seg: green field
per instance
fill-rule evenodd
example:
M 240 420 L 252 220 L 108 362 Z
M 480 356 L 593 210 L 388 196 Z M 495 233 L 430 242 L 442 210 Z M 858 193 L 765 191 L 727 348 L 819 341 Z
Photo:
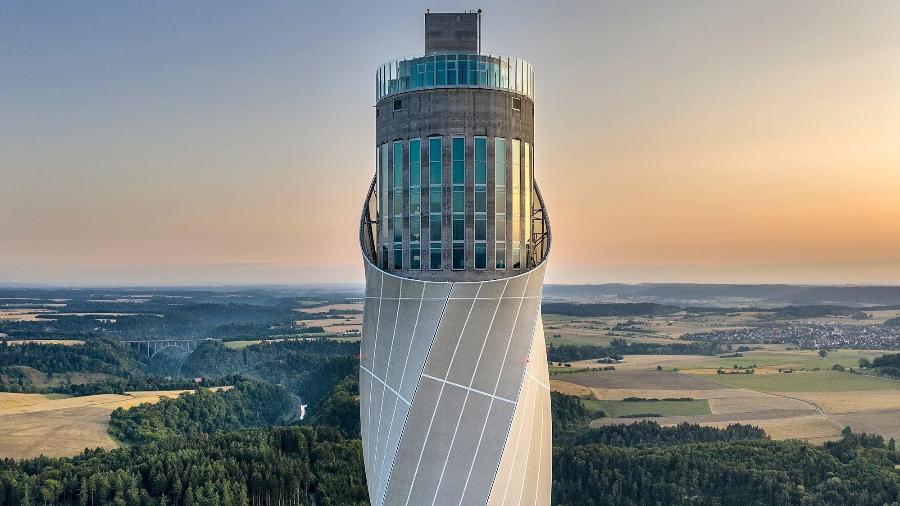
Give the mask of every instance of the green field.
M 689 416 L 706 415 L 711 413 L 707 400 L 703 399 L 684 401 L 641 401 L 631 402 L 623 401 L 586 399 L 581 401 L 588 409 L 605 411 L 607 417 L 622 417 L 652 413 L 662 416 Z
M 809 371 L 809 372 L 754 374 L 695 375 L 695 376 L 728 386 L 766 392 L 830 392 L 880 390 L 900 390 L 900 381 L 894 381 L 861 374 L 855 374 L 847 372 L 825 371 Z
M 812 370 L 818 368 L 824 370 L 830 370 L 836 363 L 846 368 L 858 367 L 858 363 L 861 358 L 870 359 L 883 355 L 885 351 L 836 350 L 828 353 L 827 357 L 821 358 L 816 351 L 808 350 L 796 351 L 758 351 L 744 352 L 743 357 L 727 358 L 710 357 L 710 359 L 698 362 L 688 362 L 674 366 L 683 369 L 694 369 L 701 368 L 716 369 L 720 368 L 729 369 L 736 365 L 745 368 L 754 365 L 758 367 L 781 367 Z
M 543 319 L 546 342 L 556 345 L 584 345 L 609 346 L 612 340 L 621 339 L 635 343 L 646 343 L 669 344 L 677 340 L 661 335 L 648 328 L 643 331 L 634 332 L 605 330 L 613 327 L 616 321 L 622 320 L 622 318 L 609 317 L 600 318 L 575 317 L 550 314 L 543 314 Z M 649 318 L 633 318 L 642 322 L 651 322 Z

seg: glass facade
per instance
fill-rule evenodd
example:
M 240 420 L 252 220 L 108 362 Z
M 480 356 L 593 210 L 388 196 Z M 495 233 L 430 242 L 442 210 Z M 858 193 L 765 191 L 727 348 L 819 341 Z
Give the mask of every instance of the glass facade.
M 402 247 L 403 237 L 403 142 L 397 141 L 392 143 L 392 166 L 393 194 L 392 198 L 393 204 L 393 263 L 394 269 L 403 269 L 403 263 Z
M 523 151 L 522 164 L 523 196 L 523 209 L 524 247 L 522 248 L 520 261 L 523 268 L 530 268 L 528 260 L 530 256 L 532 241 L 532 183 L 531 160 L 531 147 L 529 143 L 523 141 L 522 145 Z
M 376 149 L 379 199 L 378 248 L 384 268 L 416 270 L 461 270 L 473 267 L 477 270 L 529 269 L 535 265 L 531 258 L 533 247 L 533 146 L 524 140 L 481 136 L 468 137 L 454 136 L 410 139 L 383 144 Z M 427 160 L 427 170 L 423 174 L 423 160 Z M 488 163 L 493 163 L 493 172 L 488 171 Z M 445 162 L 450 170 L 445 172 Z
M 474 259 L 475 269 L 487 269 L 487 249 L 486 245 L 487 237 L 487 137 L 474 137 L 474 182 L 473 187 L 474 235 Z
M 507 152 L 506 148 L 507 144 L 505 138 L 495 138 L 495 148 L 494 153 L 495 173 L 494 177 L 495 185 L 495 269 L 506 269 L 506 252 L 507 230 L 506 216 L 507 208 L 506 188 L 507 172 L 506 156 Z
M 379 228 L 381 237 L 380 239 L 382 246 L 382 267 L 386 269 L 388 266 L 388 257 L 387 253 L 390 240 L 389 213 L 389 185 L 388 172 L 389 168 L 388 161 L 388 143 L 380 145 L 378 156 L 378 179 L 381 189 L 378 200 L 379 204 L 379 220 L 381 225 Z
M 406 57 L 390 61 L 382 65 L 376 72 L 376 101 L 394 94 L 423 89 L 449 87 L 470 87 L 496 89 L 511 91 L 533 99 L 534 81 L 534 72 L 530 64 L 519 58 L 495 55 L 475 54 L 430 54 L 432 55 Z
M 465 137 L 453 137 L 451 149 L 452 185 L 452 269 L 460 270 L 465 268 L 465 192 Z
M 410 269 L 415 270 L 421 269 L 421 227 L 422 223 L 421 200 L 421 139 L 411 139 L 409 142 L 409 208 L 408 212 L 409 218 L 410 264 Z
M 429 268 L 435 270 L 442 270 L 442 184 L 443 176 L 442 153 L 442 137 L 430 137 L 429 142 L 429 238 L 430 257 Z
M 520 208 L 521 204 L 521 141 L 517 139 L 511 139 L 511 216 L 510 222 L 512 239 L 512 265 L 513 269 L 521 269 L 521 237 L 522 237 Z

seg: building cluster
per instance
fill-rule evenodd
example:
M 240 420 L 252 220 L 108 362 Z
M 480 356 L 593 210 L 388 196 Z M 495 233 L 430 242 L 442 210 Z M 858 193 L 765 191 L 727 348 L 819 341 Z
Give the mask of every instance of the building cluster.
M 685 335 L 682 339 L 729 344 L 791 344 L 806 349 L 876 349 L 895 350 L 900 349 L 900 328 L 873 324 L 867 325 L 812 321 L 801 321 L 783 325 L 711 331 Z

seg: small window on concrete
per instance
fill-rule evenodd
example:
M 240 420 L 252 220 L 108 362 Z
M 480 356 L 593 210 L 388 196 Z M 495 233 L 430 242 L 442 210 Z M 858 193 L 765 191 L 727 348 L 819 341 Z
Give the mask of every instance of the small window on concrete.
M 395 99 L 393 102 L 393 110 L 396 111 L 402 110 L 402 100 L 400 99 Z
M 380 115 L 380 108 L 377 108 L 376 106 L 376 117 L 377 119 Z
M 513 97 L 512 102 L 512 109 L 517 110 L 521 110 L 522 102 L 521 98 L 517 97 Z M 396 110 L 396 106 L 395 104 L 395 108 Z

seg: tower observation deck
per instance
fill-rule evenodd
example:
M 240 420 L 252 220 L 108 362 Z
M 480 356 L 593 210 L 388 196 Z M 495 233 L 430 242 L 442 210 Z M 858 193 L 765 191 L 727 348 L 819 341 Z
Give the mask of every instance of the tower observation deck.
M 361 347 L 360 386 L 363 445 L 371 503 L 375 504 L 549 504 L 551 441 L 548 374 L 540 311 L 540 298 L 551 235 L 543 200 L 534 177 L 534 70 L 524 59 L 481 53 L 481 16 L 481 12 L 425 14 L 425 54 L 391 60 L 378 68 L 375 80 L 376 113 L 375 174 L 363 207 L 359 236 L 366 269 L 366 296 Z

